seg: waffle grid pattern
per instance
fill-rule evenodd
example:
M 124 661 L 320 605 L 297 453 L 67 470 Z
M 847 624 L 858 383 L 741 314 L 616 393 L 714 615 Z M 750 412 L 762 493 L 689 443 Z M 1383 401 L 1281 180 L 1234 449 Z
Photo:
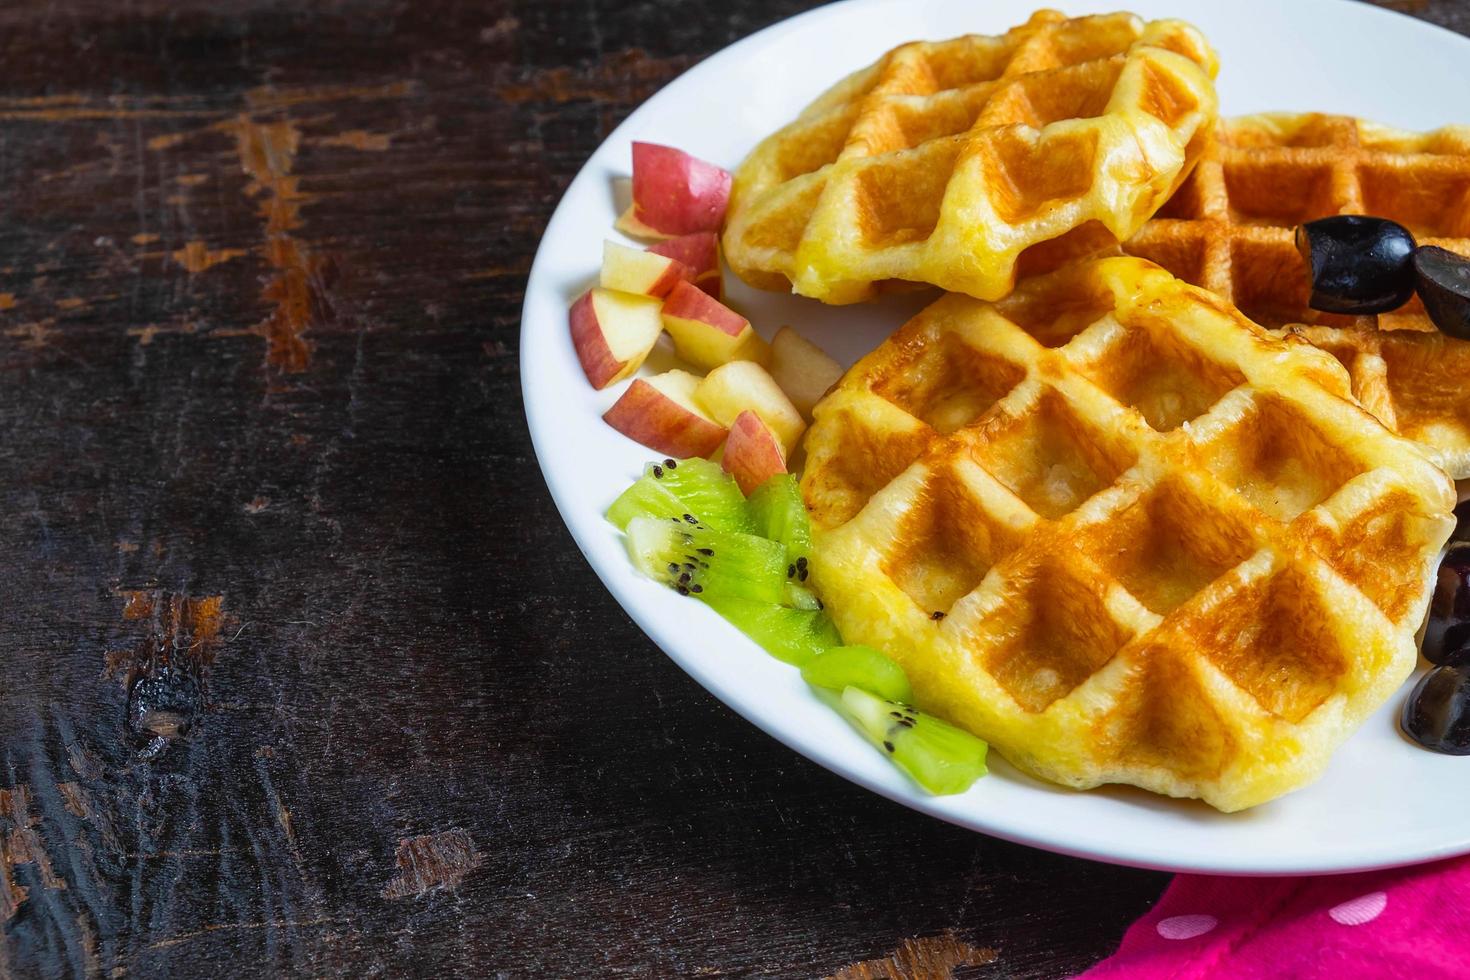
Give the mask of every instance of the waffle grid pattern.
M 812 573 L 845 639 L 885 648 L 905 664 L 921 704 L 973 729 L 1022 769 L 1077 788 L 1121 781 L 1233 810 L 1259 803 L 1316 778 L 1333 749 L 1409 675 L 1432 561 L 1451 527 L 1452 493 L 1443 473 L 1349 402 L 1345 373 L 1322 352 L 1278 342 L 1212 298 L 1138 259 L 1090 262 L 1028 283 L 998 305 L 951 295 L 934 304 L 858 365 L 816 410 L 803 489 L 819 533 Z
M 1192 176 L 1122 250 L 1154 261 L 1181 278 L 1217 293 L 1258 323 L 1283 329 L 1335 355 L 1350 372 L 1354 396 L 1389 428 L 1428 447 L 1431 457 L 1455 478 L 1470 477 L 1470 389 L 1462 380 L 1470 375 L 1470 343 L 1439 335 L 1417 298 L 1401 310 L 1375 317 L 1350 317 L 1316 312 L 1309 308 L 1308 271 L 1293 242 L 1296 224 L 1336 214 L 1374 214 L 1408 226 L 1420 241 L 1470 255 L 1470 127 L 1451 127 L 1428 133 L 1406 133 L 1343 116 L 1271 114 L 1221 121 Z
M 1201 151 L 1215 118 L 1214 54 L 1196 30 L 1175 20 L 1145 23 L 1129 13 L 1070 19 L 1042 10 L 1026 24 L 1000 37 L 974 36 L 902 45 L 818 98 L 795 121 L 760 144 L 736 173 L 724 249 L 733 271 L 756 286 L 795 291 L 833 304 L 866 300 L 891 279 L 928 284 L 987 298 L 1004 296 L 1020 272 L 1125 240 L 1169 197 Z

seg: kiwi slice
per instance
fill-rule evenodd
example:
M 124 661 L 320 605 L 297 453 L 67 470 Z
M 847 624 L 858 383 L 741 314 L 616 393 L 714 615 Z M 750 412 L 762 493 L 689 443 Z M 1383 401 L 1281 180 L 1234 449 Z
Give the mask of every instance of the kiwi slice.
M 858 729 L 922 787 L 938 796 L 963 792 L 987 771 L 985 760 L 988 747 L 985 742 L 954 726 L 902 703 L 879 697 L 856 686 L 849 686 L 841 692 L 840 707 Z
M 811 535 L 809 518 L 795 478 L 789 474 L 780 474 L 772 477 L 751 493 L 747 503 L 755 533 L 782 543 L 787 549 L 789 563 L 792 567 L 792 578 L 800 582 L 805 582 L 808 556 L 811 550 Z
M 684 502 L 687 511 L 703 524 L 717 530 L 757 533 L 738 484 L 716 463 L 697 457 L 683 460 L 666 459 L 659 463 L 650 463 L 645 467 L 644 476 L 655 481 Z
M 833 646 L 803 665 L 802 677 L 814 686 L 841 692 L 848 687 L 856 687 L 890 701 L 905 702 L 912 700 L 913 694 L 906 674 L 900 665 L 874 648 L 861 645 Z
M 623 530 L 633 517 L 681 518 L 688 513 L 705 526 L 713 529 L 752 533 L 754 526 L 737 483 L 716 464 L 700 458 L 681 460 L 668 459 L 647 465 L 642 476 L 617 498 L 606 513 L 607 520 Z
M 690 511 L 683 501 L 659 481 L 650 476 L 644 476 L 633 483 L 615 500 L 606 513 L 606 518 L 620 530 L 625 530 L 629 522 L 635 517 L 672 518 L 682 518 L 683 514 Z
M 664 519 L 641 516 L 630 519 L 626 527 L 627 547 L 637 569 L 685 595 L 729 596 L 779 604 L 784 595 L 786 576 L 785 550 L 777 543 L 752 535 L 708 528 L 687 515 L 680 518 Z
M 800 666 L 810 661 L 824 650 L 842 643 L 835 627 L 825 614 L 816 610 L 796 609 L 770 603 L 719 595 L 701 594 L 704 601 L 773 656 L 787 663 Z

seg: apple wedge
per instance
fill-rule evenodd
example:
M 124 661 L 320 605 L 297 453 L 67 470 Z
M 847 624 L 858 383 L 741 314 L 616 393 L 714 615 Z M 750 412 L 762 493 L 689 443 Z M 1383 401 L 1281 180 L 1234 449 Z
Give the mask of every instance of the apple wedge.
M 681 281 L 675 285 L 666 298 L 662 310 L 663 327 L 672 337 L 679 356 L 698 367 L 709 369 L 737 360 L 765 362 L 769 355 L 769 346 L 753 329 L 748 320 L 689 282 Z
M 593 288 L 579 298 L 570 309 L 569 317 L 572 342 L 585 374 L 594 387 L 600 389 L 625 378 L 637 370 L 654 346 L 662 331 L 659 300 L 650 297 L 602 288 Z
M 741 490 L 747 496 L 771 477 L 786 472 L 785 456 L 780 440 L 754 411 L 746 410 L 737 415 L 730 428 L 721 461 L 722 468 L 735 479 Z
M 636 237 L 663 238 L 701 232 L 719 232 L 728 204 L 732 178 L 729 172 L 672 147 L 635 141 L 632 145 L 633 177 L 632 204 L 617 221 L 617 229 Z
M 696 402 L 695 393 L 702 379 L 685 371 L 672 370 L 662 374 L 635 380 L 603 417 L 610 426 L 632 439 L 669 457 L 684 458 L 708 455 L 718 448 L 727 435 L 726 427 L 713 420 Z
M 810 419 L 813 407 L 842 376 L 844 372 L 840 364 L 790 326 L 782 326 L 771 342 L 770 374 L 805 418 Z
M 784 453 L 790 456 L 806 426 L 802 416 L 771 376 L 762 366 L 751 361 L 740 360 L 731 362 L 713 370 L 699 385 L 696 394 L 697 403 L 718 423 L 729 426 L 745 411 L 753 412 L 779 439 Z
M 678 282 L 693 279 L 681 262 L 675 258 L 606 240 L 600 274 L 600 283 L 603 288 L 656 297 L 664 297 Z
M 712 232 L 702 232 L 669 239 L 649 246 L 647 250 L 676 260 L 684 266 L 685 278 L 719 301 L 723 295 L 721 260 L 718 236 Z

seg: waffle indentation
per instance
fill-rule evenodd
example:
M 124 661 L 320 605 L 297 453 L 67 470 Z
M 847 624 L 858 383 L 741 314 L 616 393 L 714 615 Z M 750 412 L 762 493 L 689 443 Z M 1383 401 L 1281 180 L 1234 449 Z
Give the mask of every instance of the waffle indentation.
M 997 304 L 998 311 L 1008 320 L 1014 323 L 1042 345 L 1052 348 L 1062 347 L 1079 333 L 1100 319 L 1115 312 L 1117 301 L 1108 285 L 1102 281 L 1086 280 L 1078 283 L 1075 290 L 1039 291 L 1022 291 Z
M 1152 61 L 1147 61 L 1143 63 L 1145 97 L 1140 107 L 1168 126 L 1175 126 L 1188 115 L 1199 108 L 1199 102 L 1195 95 L 1179 83 L 1175 76 Z
M 1098 134 L 1092 130 L 1056 134 L 1046 141 L 1036 141 L 1020 129 L 998 129 L 977 148 L 991 202 L 999 219 L 1008 224 L 1018 224 L 1031 218 L 1043 209 L 1084 194 L 1092 187 Z
M 994 644 L 984 656 L 984 666 L 1024 709 L 1039 713 L 1056 700 L 1067 695 L 1109 661 L 1131 636 L 1128 630 L 1114 620 L 1107 607 L 1100 582 L 1073 561 L 1049 557 L 1011 571 L 1003 587 L 1004 599 L 978 629 Z
M 842 433 L 835 450 L 821 459 L 810 460 L 808 468 L 814 475 L 813 485 L 808 488 L 809 498 L 820 502 L 812 507 L 812 519 L 828 526 L 847 522 L 860 512 L 875 493 L 904 471 L 923 451 L 933 434 L 915 421 L 908 428 L 874 431 L 856 412 L 844 412 L 839 423 Z
M 1470 427 L 1470 398 L 1466 398 L 1466 379 L 1470 377 L 1470 344 L 1456 342 L 1437 334 L 1405 334 L 1383 335 L 1378 351 L 1386 366 L 1388 387 L 1392 391 L 1399 432 L 1414 438 L 1424 428 L 1452 420 Z
M 954 471 L 946 470 L 932 476 L 904 519 L 896 539 L 902 543 L 900 549 L 886 557 L 882 567 L 885 574 L 907 593 L 923 611 L 948 613 L 956 601 L 975 590 L 992 566 L 1017 548 L 1020 536 L 1012 529 L 992 519 L 975 500 L 973 492 Z
M 1411 170 L 1395 166 L 1365 166 L 1359 173 L 1366 213 L 1387 217 L 1405 225 L 1419 237 L 1449 237 L 1470 235 L 1470 161 L 1461 160 L 1454 166 L 1424 166 Z
M 1217 362 L 1184 342 L 1178 332 L 1166 328 L 1155 330 L 1139 318 L 1134 318 L 1121 338 L 1096 361 L 1082 368 L 1089 377 L 1121 402 L 1137 409 L 1153 429 L 1168 432 L 1208 411 L 1223 395 L 1246 380 L 1237 367 Z
M 1181 482 L 1168 480 L 1152 489 L 1122 512 L 1088 529 L 1087 553 L 1118 580 L 1141 604 L 1163 616 L 1180 606 L 1221 575 L 1249 557 L 1257 547 L 1250 531 L 1236 516 L 1230 516 Z
M 899 363 L 894 371 L 872 386 L 876 393 L 944 435 L 976 420 L 1023 379 L 1026 370 L 994 354 L 974 349 L 955 334 L 946 332 L 939 341 L 916 349 L 913 358 Z
M 1335 211 L 1332 201 L 1332 170 L 1327 164 L 1305 169 L 1293 160 L 1238 158 L 1224 163 L 1224 179 L 1229 198 L 1232 218 L 1242 224 L 1259 224 L 1288 227 Z
M 1307 309 L 1309 301 L 1309 278 L 1303 262 L 1289 238 L 1278 240 L 1262 240 L 1241 238 L 1234 241 L 1231 248 L 1231 270 L 1232 300 L 1238 309 L 1253 321 L 1266 326 L 1275 326 L 1299 320 L 1301 311 Z
M 1365 467 L 1342 448 L 1329 441 L 1293 405 L 1270 396 L 1257 395 L 1257 408 L 1202 451 L 1206 464 L 1220 479 L 1269 516 L 1287 523 L 1328 498 L 1347 481 L 1365 471 Z
M 893 246 L 927 239 L 933 232 L 939 220 L 943 198 L 948 185 L 948 173 L 963 145 L 959 139 L 934 140 L 911 154 L 895 157 L 885 165 L 877 163 L 855 174 L 853 191 L 857 222 L 867 243 L 877 246 Z
M 1059 518 L 1075 509 L 1094 494 L 1109 485 L 1136 461 L 1136 453 L 1130 448 L 1104 438 L 1098 430 L 1077 414 L 1059 394 L 1048 389 L 1041 394 L 1039 403 L 1019 416 L 1001 414 L 982 424 L 981 439 L 972 451 L 975 460 L 1037 513 L 1048 518 Z
M 1293 723 L 1300 721 L 1336 690 L 1338 679 L 1346 668 L 1347 658 L 1330 626 L 1334 618 L 1324 605 L 1316 584 L 1305 574 L 1292 568 L 1275 575 L 1248 583 L 1212 609 L 1198 624 L 1209 629 L 1211 634 L 1200 641 L 1200 648 L 1223 673 L 1268 711 Z
M 1314 540 L 1314 547 L 1342 576 L 1356 587 L 1395 622 L 1408 615 L 1422 594 L 1422 556 L 1418 543 L 1422 538 L 1422 519 L 1416 501 L 1406 492 L 1395 490 L 1351 518 L 1332 534 L 1325 534 Z

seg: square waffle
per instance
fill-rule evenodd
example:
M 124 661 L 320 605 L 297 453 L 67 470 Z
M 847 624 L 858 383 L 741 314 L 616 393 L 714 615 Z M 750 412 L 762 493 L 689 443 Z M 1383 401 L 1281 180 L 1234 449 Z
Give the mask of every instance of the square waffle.
M 1348 370 L 1359 402 L 1394 431 L 1424 445 L 1432 458 L 1455 479 L 1470 476 L 1470 343 L 1438 334 L 1417 297 L 1399 311 L 1378 316 L 1351 317 L 1318 312 L 1309 308 L 1309 273 L 1293 242 L 1296 224 L 1338 214 L 1369 214 L 1392 219 L 1408 227 L 1422 244 L 1436 244 L 1460 254 L 1470 254 L 1470 127 L 1452 127 L 1429 133 L 1405 133 L 1345 116 L 1272 114 L 1223 121 L 1190 178 L 1122 250 L 1154 261 L 1179 277 L 1216 292 L 1258 323 L 1281 329 L 1335 355 Z
M 1218 299 L 1135 257 L 1091 260 L 1026 282 L 999 304 L 951 294 L 931 305 L 855 366 L 815 410 L 802 486 L 816 532 L 811 574 L 845 640 L 882 648 L 907 668 L 919 704 L 977 733 L 1023 770 L 1069 786 L 1127 783 L 1237 811 L 1314 780 L 1334 750 L 1411 673 L 1435 556 L 1451 530 L 1452 484 L 1412 443 L 1393 435 L 1352 402 L 1342 365 L 1325 352 L 1274 338 Z
M 869 300 L 889 280 L 907 280 L 993 299 L 1009 293 L 1017 274 L 1125 240 L 1166 200 L 1195 163 L 1216 117 L 1215 56 L 1197 30 L 1177 20 L 1146 23 L 1129 13 L 1069 19 L 1054 11 L 1042 11 L 1005 35 L 904 44 L 828 90 L 787 126 L 762 142 L 736 172 L 723 248 L 730 266 L 741 278 L 761 288 L 786 289 L 833 304 Z

